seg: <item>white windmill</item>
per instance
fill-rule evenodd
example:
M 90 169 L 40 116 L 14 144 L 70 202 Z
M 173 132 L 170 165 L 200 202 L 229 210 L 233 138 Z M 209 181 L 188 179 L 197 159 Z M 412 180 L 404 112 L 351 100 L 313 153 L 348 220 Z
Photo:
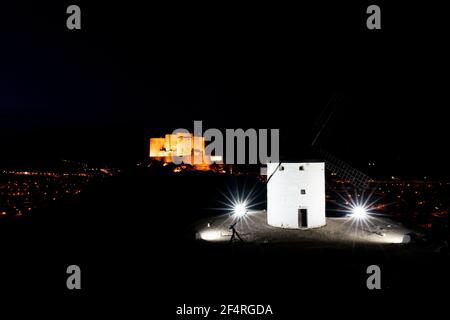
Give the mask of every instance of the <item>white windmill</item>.
M 315 132 L 311 146 L 318 151 L 325 161 L 317 162 L 280 162 L 267 164 L 267 221 L 269 225 L 283 228 L 306 229 L 319 227 L 326 225 L 325 168 L 329 170 L 342 179 L 350 182 L 358 189 L 366 189 L 370 178 L 366 175 L 343 161 L 332 155 L 319 146 L 318 141 L 332 116 L 334 112 L 334 108 L 338 98 L 334 96 L 329 102 L 315 124 Z

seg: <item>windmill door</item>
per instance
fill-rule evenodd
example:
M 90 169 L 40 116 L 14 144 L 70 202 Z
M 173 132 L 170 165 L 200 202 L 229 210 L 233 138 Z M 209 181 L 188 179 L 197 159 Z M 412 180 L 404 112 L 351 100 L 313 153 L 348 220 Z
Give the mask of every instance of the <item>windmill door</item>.
M 304 228 L 308 227 L 308 210 L 304 208 L 302 210 L 302 208 L 298 210 L 298 226 Z

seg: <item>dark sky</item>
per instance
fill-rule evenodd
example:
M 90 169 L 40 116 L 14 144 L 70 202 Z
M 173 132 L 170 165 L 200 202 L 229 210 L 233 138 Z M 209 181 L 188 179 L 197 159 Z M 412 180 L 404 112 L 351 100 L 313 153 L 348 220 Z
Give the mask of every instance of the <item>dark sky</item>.
M 280 128 L 283 141 L 293 147 L 281 151 L 288 156 L 301 157 L 303 145 L 307 144 L 313 121 L 335 93 L 344 98 L 336 113 L 324 144 L 340 157 L 356 162 L 369 159 L 406 164 L 411 169 L 432 164 L 448 175 L 447 124 L 448 54 L 444 10 L 435 5 L 399 1 L 396 5 L 380 3 L 382 11 L 382 30 L 370 31 L 365 28 L 365 9 L 369 3 L 341 4 L 321 2 L 314 5 L 259 2 L 244 5 L 240 2 L 211 2 L 151 4 L 130 1 L 119 4 L 97 1 L 26 2 L 18 1 L 13 7 L 5 6 L 2 10 L 0 35 L 2 39 L 0 85 L 0 147 L 3 162 L 39 158 L 71 158 L 110 161 L 136 160 L 145 157 L 147 136 L 181 127 L 191 128 L 194 120 L 203 120 L 205 127 L 234 128 Z M 82 31 L 66 30 L 66 7 L 74 2 L 82 8 Z

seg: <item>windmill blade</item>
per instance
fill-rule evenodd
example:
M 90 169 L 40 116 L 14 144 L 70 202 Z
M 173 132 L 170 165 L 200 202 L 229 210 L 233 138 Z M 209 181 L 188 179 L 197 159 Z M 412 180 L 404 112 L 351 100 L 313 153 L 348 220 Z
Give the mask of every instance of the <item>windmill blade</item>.
M 322 137 L 334 115 L 338 105 L 342 104 L 343 100 L 343 95 L 339 93 L 335 93 L 330 99 L 319 116 L 314 125 L 314 130 L 313 139 L 310 145 L 317 150 L 326 162 L 326 169 L 336 174 L 338 177 L 351 183 L 358 189 L 366 189 L 371 179 L 367 175 L 353 167 L 347 163 L 326 151 L 323 147 L 320 147 L 320 138 Z
M 268 184 L 273 175 L 277 172 L 279 168 L 282 164 L 282 162 L 281 160 L 276 168 L 271 174 L 266 181 L 266 184 Z
M 368 187 L 371 178 L 362 172 L 354 168 L 347 163 L 340 159 L 332 155 L 323 149 L 317 149 L 324 158 L 326 162 L 325 164 L 327 169 L 336 174 L 340 178 L 348 181 L 353 184 L 356 188 L 364 190 Z
M 312 136 L 313 140 L 312 139 L 311 146 L 319 145 L 319 140 L 326 130 L 327 127 L 334 114 L 336 107 L 344 101 L 342 93 L 335 93 L 328 101 L 315 122 L 313 126 Z

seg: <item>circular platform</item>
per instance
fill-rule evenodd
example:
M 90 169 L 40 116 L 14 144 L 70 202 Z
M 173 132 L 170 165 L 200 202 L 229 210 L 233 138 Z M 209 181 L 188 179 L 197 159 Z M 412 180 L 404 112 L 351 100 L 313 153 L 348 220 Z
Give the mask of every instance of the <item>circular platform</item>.
M 274 227 L 267 224 L 267 215 L 265 210 L 256 211 L 256 210 L 248 213 L 237 225 L 237 230 L 243 239 L 247 242 L 265 243 L 284 242 L 301 242 L 309 245 L 328 243 L 378 243 L 382 244 L 395 243 L 407 243 L 410 238 L 407 234 L 411 231 L 400 224 L 385 217 L 373 216 L 369 216 L 363 220 L 352 218 L 351 216 L 327 218 L 325 226 L 313 229 L 286 229 Z M 196 238 L 199 240 L 215 242 L 224 242 L 229 241 L 232 233 L 229 227 L 235 220 L 235 218 L 227 215 L 206 220 L 199 222 L 196 229 Z

